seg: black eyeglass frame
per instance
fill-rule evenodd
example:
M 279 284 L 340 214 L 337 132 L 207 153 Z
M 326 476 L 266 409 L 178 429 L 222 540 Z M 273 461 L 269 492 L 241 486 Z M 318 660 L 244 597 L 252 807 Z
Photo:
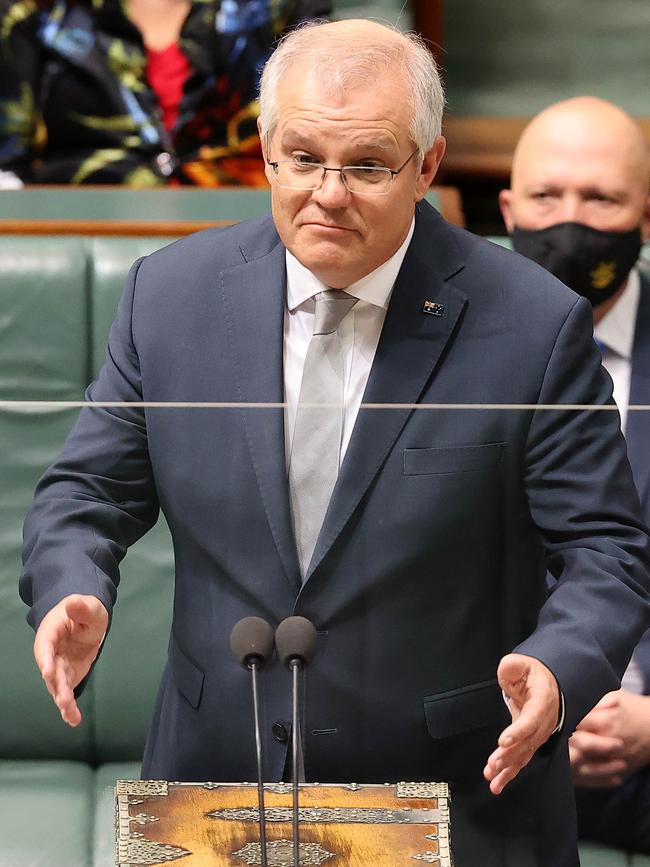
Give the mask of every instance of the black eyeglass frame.
M 301 190 L 305 192 L 310 191 L 314 191 L 320 189 L 325 181 L 326 173 L 330 171 L 338 172 L 342 182 L 346 189 L 353 195 L 373 195 L 378 196 L 389 195 L 394 178 L 401 173 L 406 166 L 420 150 L 416 148 L 399 168 L 394 170 L 383 166 L 370 166 L 346 165 L 339 168 L 335 167 L 328 167 L 320 163 L 301 163 L 294 159 L 271 161 L 267 161 L 269 166 L 272 168 L 277 179 L 278 173 L 278 167 L 282 164 L 294 164 L 307 166 L 315 168 L 320 168 L 322 171 L 320 182 L 317 186 L 304 188 L 294 187 L 290 187 L 280 184 L 283 188 L 288 189 Z M 345 171 L 352 169 L 359 169 L 364 168 L 379 172 L 390 174 L 390 183 L 386 191 L 378 193 L 353 191 L 349 187 L 345 178 Z

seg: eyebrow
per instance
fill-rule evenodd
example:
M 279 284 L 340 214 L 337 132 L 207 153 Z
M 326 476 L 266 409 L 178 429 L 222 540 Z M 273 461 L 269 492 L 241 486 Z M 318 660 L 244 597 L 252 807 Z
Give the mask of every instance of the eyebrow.
M 605 188 L 601 186 L 590 184 L 591 185 L 580 186 L 577 188 L 579 193 L 582 197 L 587 197 L 600 196 L 608 198 L 623 198 L 625 195 L 625 190 L 617 188 Z M 564 190 L 564 185 L 553 182 L 539 182 L 528 184 L 525 188 L 525 194 L 529 195 L 541 191 L 547 193 L 556 193 L 561 194 Z
M 310 150 L 314 143 L 313 139 L 297 131 L 290 130 L 283 133 L 280 144 L 285 147 L 301 147 L 306 150 Z M 390 150 L 394 143 L 388 138 L 383 137 L 369 141 L 356 143 L 351 140 L 350 147 L 356 149 L 360 152 L 385 151 Z

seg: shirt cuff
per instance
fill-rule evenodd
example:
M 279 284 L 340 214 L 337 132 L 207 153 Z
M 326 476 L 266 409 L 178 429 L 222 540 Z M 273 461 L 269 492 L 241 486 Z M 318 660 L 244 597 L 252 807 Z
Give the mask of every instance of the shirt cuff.
M 560 703 L 558 723 L 552 734 L 556 734 L 563 728 L 565 720 L 565 699 L 562 691 L 559 689 L 559 699 Z

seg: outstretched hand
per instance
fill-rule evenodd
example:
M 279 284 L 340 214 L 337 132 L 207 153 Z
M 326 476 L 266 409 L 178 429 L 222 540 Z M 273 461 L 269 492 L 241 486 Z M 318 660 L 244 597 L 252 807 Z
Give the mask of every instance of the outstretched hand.
M 518 654 L 509 654 L 501 660 L 497 673 L 498 681 L 505 695 L 513 722 L 501 733 L 497 748 L 488 758 L 484 773 L 493 794 L 498 795 L 529 762 L 539 747 L 546 742 L 557 726 L 560 706 L 560 696 L 556 678 L 545 665 L 535 658 Z
M 74 689 L 88 673 L 98 653 L 108 626 L 108 613 L 99 599 L 88 595 L 74 594 L 66 597 L 50 610 L 43 619 L 37 631 L 34 644 L 34 656 L 44 681 L 58 708 L 64 721 L 73 727 L 81 723 L 81 715 L 74 696 Z

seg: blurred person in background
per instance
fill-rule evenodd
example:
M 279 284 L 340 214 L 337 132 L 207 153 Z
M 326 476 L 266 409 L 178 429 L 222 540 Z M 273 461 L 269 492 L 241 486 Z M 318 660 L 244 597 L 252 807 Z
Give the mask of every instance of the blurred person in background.
M 281 34 L 307 19 L 330 15 L 330 0 L 0 0 L 0 187 L 21 187 L 24 183 L 121 184 L 132 186 L 186 184 L 210 187 L 228 185 L 266 186 L 256 123 L 258 114 L 256 95 L 260 70 Z
M 552 105 L 531 121 L 518 143 L 513 162 L 511 188 L 500 193 L 501 210 L 515 250 L 539 263 L 592 303 L 596 340 L 603 354 L 603 364 L 611 375 L 630 461 L 646 519 L 650 523 L 650 412 L 627 412 L 628 405 L 650 405 L 650 280 L 636 268 L 642 243 L 650 236 L 650 155 L 642 131 L 629 115 L 613 104 L 594 97 L 579 97 Z M 573 778 L 576 788 L 580 836 L 635 851 L 650 852 L 650 634 L 646 633 L 635 651 L 619 691 L 608 693 L 580 724 L 569 742 Z

